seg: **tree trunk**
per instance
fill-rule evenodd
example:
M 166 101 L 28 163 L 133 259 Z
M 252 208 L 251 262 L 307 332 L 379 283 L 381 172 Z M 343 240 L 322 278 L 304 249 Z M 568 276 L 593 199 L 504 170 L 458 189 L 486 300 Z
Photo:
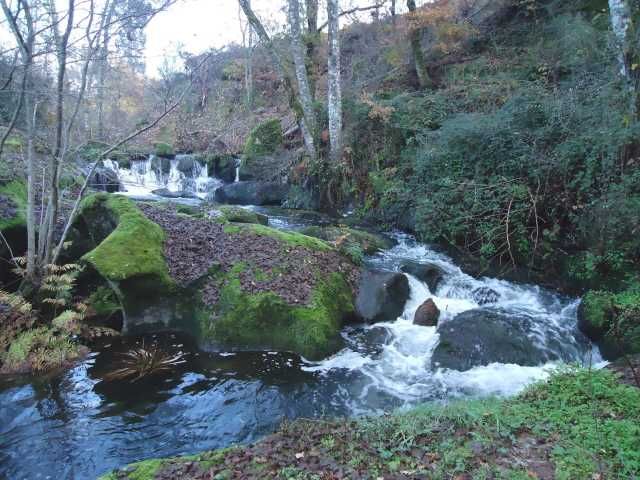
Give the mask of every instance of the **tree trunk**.
M 300 27 L 299 0 L 289 0 L 289 20 L 291 32 L 291 49 L 294 62 L 294 66 L 301 106 L 304 114 L 304 138 L 306 147 L 309 154 L 313 159 L 317 157 L 315 142 L 315 138 L 317 138 L 317 124 L 313 105 L 313 101 L 309 86 L 305 61 L 305 57 Z
M 640 69 L 637 64 L 640 64 L 640 48 L 637 37 L 638 29 L 633 19 L 640 17 L 640 8 L 636 3 L 625 0 L 609 0 L 609 6 L 611 23 L 618 51 L 618 59 L 620 72 L 628 86 L 631 95 L 630 108 L 633 116 L 637 119 L 640 117 Z
M 106 141 L 106 136 L 104 124 L 105 85 L 109 63 L 109 45 L 111 38 L 111 28 L 112 18 L 115 11 L 116 1 L 112 0 L 110 4 L 107 8 L 107 14 L 104 20 L 104 27 L 102 33 L 102 41 L 98 64 L 97 95 L 97 122 L 96 135 L 98 140 L 102 141 Z
M 419 83 L 421 88 L 428 88 L 432 87 L 432 82 L 428 73 L 428 72 L 421 43 L 421 29 L 413 26 L 410 32 L 410 42 L 415 68 Z M 407 6 L 412 17 L 415 18 L 416 14 L 416 5 L 415 0 L 407 0 Z
M 59 22 L 54 2 L 50 2 L 50 18 L 52 23 L 58 67 L 56 89 L 56 131 L 54 148 L 49 163 L 49 181 L 47 211 L 44 224 L 41 228 L 39 239 L 39 260 L 41 264 L 47 264 L 51 261 L 54 244 L 54 235 L 58 216 L 59 198 L 59 178 L 62 161 L 64 117 L 65 90 L 65 81 L 67 65 L 67 52 L 69 39 L 73 26 L 75 10 L 75 0 L 69 0 L 66 17 L 67 21 L 65 31 L 60 36 L 58 26 Z
M 340 52 L 339 29 L 339 13 L 338 0 L 327 0 L 328 27 L 328 41 L 329 45 L 328 66 L 328 111 L 330 146 L 330 157 L 333 162 L 339 161 L 342 155 L 342 104 L 340 76 Z
M 318 0 L 305 0 L 306 5 L 307 27 L 306 38 L 307 72 L 309 82 L 309 86 L 312 98 L 315 102 L 316 96 L 316 92 L 319 67 L 320 61 L 318 57 L 318 46 L 320 42 L 320 33 L 318 27 Z
M 294 82 L 293 77 L 286 63 L 277 51 L 264 27 L 253 11 L 250 4 L 250 0 L 238 0 L 239 4 L 258 37 L 272 57 L 275 66 L 282 77 L 285 89 L 288 95 L 288 103 L 296 118 L 297 123 L 302 127 L 305 123 L 304 113 L 297 94 L 293 86 Z

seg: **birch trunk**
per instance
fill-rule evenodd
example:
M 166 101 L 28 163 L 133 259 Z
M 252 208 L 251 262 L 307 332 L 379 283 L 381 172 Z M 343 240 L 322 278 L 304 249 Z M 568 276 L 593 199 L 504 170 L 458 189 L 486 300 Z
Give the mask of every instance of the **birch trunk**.
M 330 157 L 333 162 L 339 161 L 342 155 L 342 105 L 340 75 L 340 52 L 339 29 L 339 13 L 338 0 L 327 0 L 328 28 L 329 56 L 328 54 L 328 112 L 330 144 Z
M 304 116 L 304 140 L 309 155 L 314 159 L 317 157 L 315 143 L 315 139 L 317 135 L 317 124 L 313 104 L 313 100 L 310 89 L 307 74 L 304 50 L 300 24 L 300 9 L 298 0 L 289 0 L 289 20 L 291 32 L 291 48 L 300 101 Z

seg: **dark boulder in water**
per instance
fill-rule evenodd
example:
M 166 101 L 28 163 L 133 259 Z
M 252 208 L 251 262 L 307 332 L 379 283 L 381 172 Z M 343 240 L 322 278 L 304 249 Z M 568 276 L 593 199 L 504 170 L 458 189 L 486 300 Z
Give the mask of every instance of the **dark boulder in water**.
M 196 194 L 192 192 L 186 191 L 171 191 L 165 188 L 160 189 L 152 190 L 152 194 L 166 198 L 198 198 Z
M 407 261 L 401 266 L 400 270 L 417 278 L 428 285 L 430 292 L 434 293 L 444 276 L 444 271 L 439 267 L 430 263 L 421 263 L 413 261 Z
M 89 181 L 89 187 L 101 191 L 111 193 L 119 192 L 121 189 L 121 184 L 117 172 L 106 167 L 98 166 L 93 172 Z
M 440 314 L 440 311 L 431 297 L 423 303 L 416 311 L 413 322 L 415 325 L 426 326 L 437 326 Z
M 560 355 L 539 345 L 533 340 L 534 326 L 533 319 L 527 316 L 486 309 L 474 309 L 462 313 L 450 320 L 439 325 L 438 330 L 440 340 L 432 356 L 433 366 L 464 371 L 475 367 L 498 362 L 530 366 L 540 365 L 549 361 L 558 360 Z
M 286 198 L 289 186 L 278 182 L 265 182 L 243 181 L 222 186 L 214 192 L 214 201 L 221 203 L 227 203 L 245 205 L 280 205 Z
M 488 287 L 483 286 L 473 290 L 472 295 L 474 301 L 480 305 L 484 305 L 498 302 L 500 298 L 500 294 L 494 290 Z
M 195 155 L 187 154 L 176 155 L 177 165 L 177 169 L 181 172 L 187 175 L 191 175 L 193 174 L 196 163 L 194 156 Z
M 402 314 L 406 303 L 410 295 L 410 290 L 408 280 L 406 276 L 400 273 L 394 272 L 366 271 L 361 276 L 358 294 L 356 302 L 356 310 L 358 315 L 365 320 L 369 322 L 373 322 L 394 320 Z

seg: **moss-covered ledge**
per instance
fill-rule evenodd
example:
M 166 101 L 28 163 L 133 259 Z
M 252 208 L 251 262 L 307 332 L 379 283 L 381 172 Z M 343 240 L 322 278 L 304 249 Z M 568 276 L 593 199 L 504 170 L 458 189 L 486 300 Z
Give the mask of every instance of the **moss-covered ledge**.
M 296 352 L 309 359 L 319 359 L 337 351 L 341 345 L 339 334 L 345 318 L 354 314 L 354 308 L 352 290 L 341 273 L 334 272 L 317 283 L 311 294 L 311 301 L 305 305 L 292 305 L 273 292 L 267 291 L 256 293 L 243 292 L 239 275 L 250 270 L 255 277 L 260 278 L 270 274 L 249 267 L 244 262 L 236 265 L 227 273 L 221 273 L 216 280 L 219 284 L 221 298 L 214 308 L 213 316 L 203 316 L 201 320 L 201 333 L 204 338 L 236 347 L 261 348 Z
M 87 224 L 95 226 L 98 233 L 114 228 L 94 249 L 83 255 L 82 260 L 92 265 L 98 273 L 108 281 L 119 282 L 139 277 L 149 277 L 157 281 L 159 287 L 166 288 L 175 285 L 169 275 L 163 251 L 165 234 L 161 227 L 147 218 L 132 201 L 122 196 L 99 193 L 88 197 L 82 202 L 79 214 Z

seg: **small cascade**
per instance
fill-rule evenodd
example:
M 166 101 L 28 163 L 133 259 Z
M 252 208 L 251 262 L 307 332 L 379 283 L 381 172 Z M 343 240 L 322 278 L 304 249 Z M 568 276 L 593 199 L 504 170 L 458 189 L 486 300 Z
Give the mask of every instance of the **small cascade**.
M 236 159 L 234 183 L 236 183 L 240 181 L 240 175 L 241 159 L 239 158 L 237 159 Z
M 105 167 L 117 173 L 121 183 L 126 190 L 122 193 L 129 196 L 140 197 L 168 196 L 173 197 L 199 198 L 203 199 L 209 194 L 217 189 L 223 183 L 220 179 L 209 176 L 208 166 L 196 159 L 194 155 L 189 154 L 179 155 L 172 159 L 163 158 L 152 154 L 146 160 L 132 160 L 130 168 L 120 167 L 117 162 L 110 160 L 102 161 Z

